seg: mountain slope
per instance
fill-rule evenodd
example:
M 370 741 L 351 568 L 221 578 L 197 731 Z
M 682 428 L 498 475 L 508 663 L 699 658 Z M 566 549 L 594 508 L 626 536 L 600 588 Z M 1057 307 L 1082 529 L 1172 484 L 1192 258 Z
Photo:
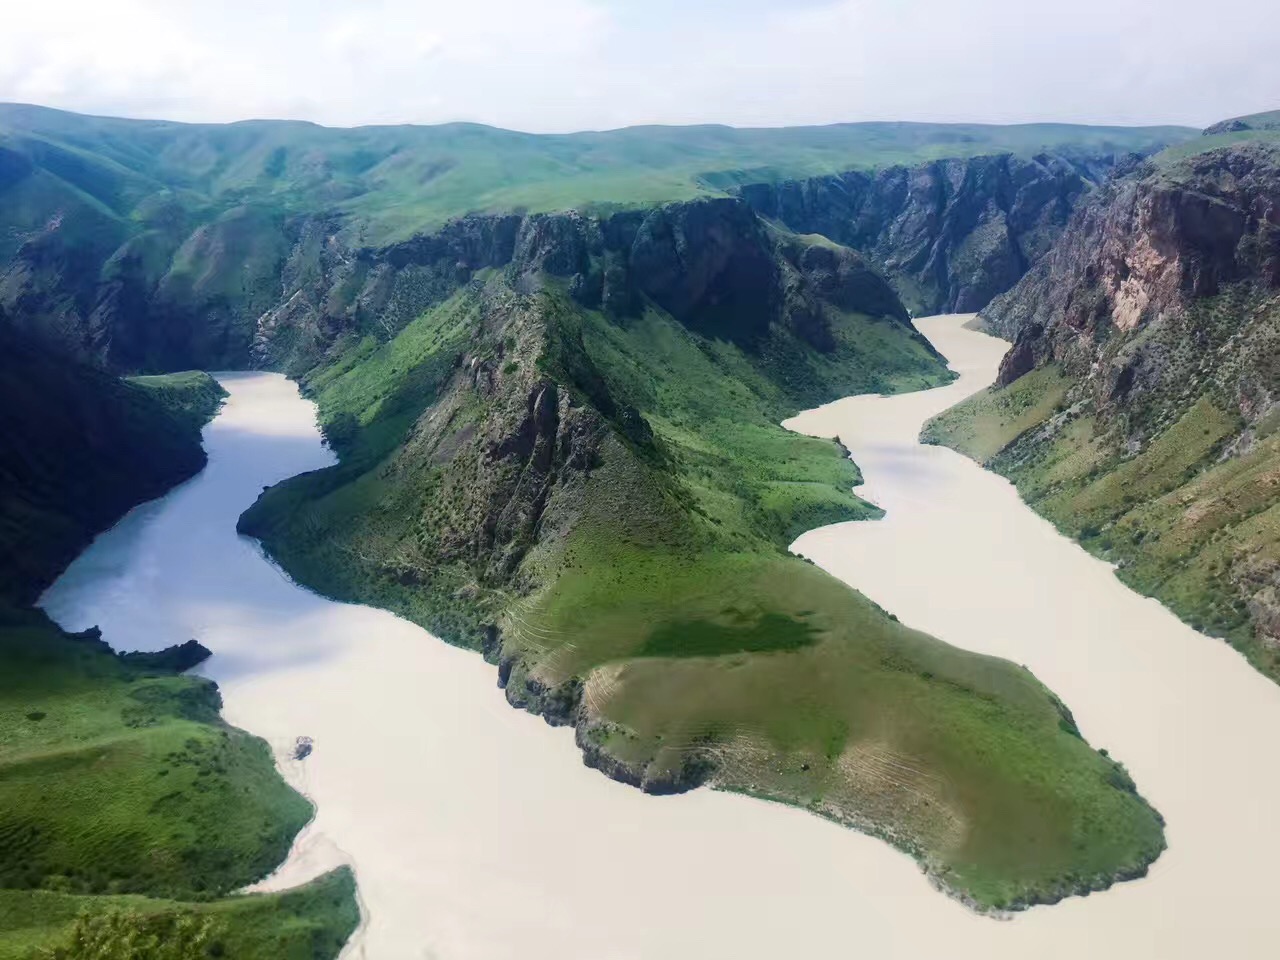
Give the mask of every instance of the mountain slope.
M 1148 152 L 1191 135 L 1180 128 L 859 124 L 814 128 L 743 130 L 719 127 L 648 128 L 542 137 L 471 125 L 329 129 L 303 123 L 259 121 L 224 125 L 194 125 L 87 117 L 20 105 L 0 105 L 0 304 L 23 322 L 29 332 L 78 358 L 125 373 L 244 366 L 256 319 L 275 305 L 289 281 L 280 277 L 295 248 L 323 233 L 335 256 L 356 257 L 362 249 L 405 240 L 471 213 L 639 210 L 664 201 L 729 193 L 741 184 L 979 154 L 1076 156 L 1084 167 L 1129 151 Z
M 739 193 L 761 215 L 775 219 L 797 232 L 822 234 L 858 250 L 880 264 L 912 310 L 918 314 L 976 311 L 1013 285 L 1049 249 L 1080 197 L 1102 181 L 1120 158 L 1116 154 L 1078 152 L 1075 156 L 1042 154 L 1026 159 L 1010 154 L 939 160 L 913 167 L 896 166 L 874 173 L 852 172 L 798 181 L 743 186 Z
M 556 135 L 534 135 L 471 124 L 329 128 L 293 121 L 249 121 L 231 124 L 190 124 L 91 117 L 24 105 L 0 105 L 0 132 L 8 145 L 119 215 L 157 184 L 222 204 L 266 203 L 297 212 L 333 209 L 368 227 L 367 241 L 381 245 L 468 213 L 559 211 L 602 204 L 642 206 L 722 191 L 736 184 L 1008 151 L 1025 157 L 1053 150 L 1108 154 L 1148 150 L 1194 137 L 1195 131 L 1178 127 L 1095 127 L 1058 124 L 1021 125 L 861 123 L 811 127 L 743 129 L 719 126 L 647 127 Z
M 8 328 L 0 314 L 0 558 L 0 574 L 8 599 L 28 604 L 100 532 L 136 504 L 159 495 L 200 470 L 206 461 L 198 430 L 219 405 L 222 389 L 204 373 L 128 381 L 69 362 L 25 341 Z
M 325 280 L 298 287 L 260 329 L 260 354 L 299 372 L 342 459 L 339 466 L 284 482 L 267 491 L 241 521 L 296 578 L 328 595 L 387 606 L 494 660 L 509 701 L 573 727 L 587 763 L 650 792 L 680 791 L 704 783 L 782 800 L 886 838 L 915 855 L 941 884 L 981 908 L 1015 907 L 1099 887 L 1142 872 L 1163 847 L 1160 823 L 1119 766 L 1085 745 L 1062 706 L 1022 668 L 957 650 L 903 627 L 869 601 L 785 550 L 797 532 L 815 524 L 875 515 L 849 492 L 857 473 L 834 445 L 782 431 L 777 422 L 799 407 L 850 392 L 920 388 L 948 376 L 884 281 L 850 249 L 769 229 L 741 202 L 711 199 L 604 217 L 469 218 L 435 235 L 372 253 L 361 263 L 333 262 Z
M 982 312 L 983 321 L 1016 342 L 1002 364 L 999 386 L 936 419 L 925 436 L 967 452 L 1014 480 L 1030 503 L 1089 548 L 1116 562 L 1125 582 L 1159 599 L 1197 628 L 1228 640 L 1271 677 L 1280 679 L 1280 511 L 1277 391 L 1280 386 L 1280 138 L 1262 130 L 1259 135 L 1223 145 L 1220 133 L 1205 137 L 1198 152 L 1174 149 L 1099 191 L 1083 205 L 1053 251 L 1013 290 Z

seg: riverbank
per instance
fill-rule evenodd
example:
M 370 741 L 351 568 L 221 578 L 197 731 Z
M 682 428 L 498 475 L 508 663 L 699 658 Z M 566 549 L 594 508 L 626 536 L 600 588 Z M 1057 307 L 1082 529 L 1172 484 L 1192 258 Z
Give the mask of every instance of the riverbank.
M 161 622 L 215 650 L 206 670 L 223 688 L 227 720 L 268 739 L 290 780 L 318 803 L 318 815 L 269 887 L 287 887 L 339 863 L 354 863 L 368 920 L 345 956 L 371 960 L 434 954 L 444 958 L 701 958 L 709 951 L 755 960 L 828 955 L 855 947 L 879 957 L 1200 958 L 1215 950 L 1236 958 L 1266 957 L 1280 930 L 1269 904 L 1268 866 L 1280 853 L 1280 829 L 1269 814 L 1280 773 L 1266 746 L 1280 719 L 1280 699 L 1236 658 L 1123 587 L 1110 572 L 1033 516 L 1004 482 L 949 451 L 919 446 L 914 424 L 988 382 L 1002 346 L 947 319 L 920 323 L 962 374 L 948 388 L 916 394 L 851 398 L 817 411 L 824 437 L 838 432 L 864 470 L 865 494 L 887 510 L 884 520 L 824 528 L 803 536 L 796 546 L 906 622 L 955 643 L 1025 662 L 1071 706 L 1084 734 L 1123 761 L 1169 822 L 1170 848 L 1146 879 L 993 923 L 935 892 L 914 861 L 885 844 L 794 809 L 711 790 L 655 799 L 584 768 L 568 733 L 511 708 L 495 689 L 492 666 L 383 611 L 333 603 L 297 588 L 233 530 L 235 516 L 266 482 L 329 462 L 307 406 L 283 377 L 257 374 L 229 384 L 232 400 L 210 431 L 208 471 L 103 542 L 67 608 L 140 637 Z M 313 738 L 314 752 L 302 762 L 289 759 L 300 735 Z
M 29 604 L 98 533 L 119 519 L 135 504 L 161 494 L 197 473 L 205 462 L 200 429 L 217 412 L 224 393 L 213 378 L 201 372 L 122 380 L 0 333 L 6 349 L 0 359 L 0 711 L 0 958 L 63 958 L 74 940 L 164 939 L 199 931 L 210 952 L 250 960 L 307 960 L 334 956 L 354 923 L 353 877 L 338 871 L 283 896 L 243 898 L 233 892 L 272 868 L 310 817 L 311 806 L 281 780 L 263 741 L 221 721 L 219 692 L 209 680 L 182 674 L 209 653 L 192 639 L 157 654 L 118 655 L 95 628 L 68 634 Z M 178 639 L 165 630 L 150 641 L 161 648 Z
M 1138 596 L 1119 583 L 1109 565 L 1087 554 L 1026 507 L 1010 484 L 950 450 L 922 445 L 916 440 L 924 421 L 989 384 L 1006 343 L 962 328 L 960 318 L 936 317 L 916 323 L 962 376 L 940 390 L 888 398 L 852 397 L 803 414 L 788 425 L 820 436 L 840 435 L 867 479 L 857 492 L 887 511 L 881 522 L 823 528 L 803 535 L 793 547 L 902 618 L 904 622 L 964 647 L 1024 663 L 1070 706 L 1083 735 L 1125 764 L 1150 801 L 1166 816 L 1169 849 L 1144 880 L 1017 919 L 1011 940 L 1039 944 L 1035 955 L 1095 955 L 1141 957 L 1267 956 L 1280 933 L 1269 902 L 1269 866 L 1280 852 L 1280 829 L 1271 813 L 1271 800 L 1280 793 L 1280 764 L 1268 736 L 1280 721 L 1280 693 L 1224 646 L 1193 631 L 1154 601 Z

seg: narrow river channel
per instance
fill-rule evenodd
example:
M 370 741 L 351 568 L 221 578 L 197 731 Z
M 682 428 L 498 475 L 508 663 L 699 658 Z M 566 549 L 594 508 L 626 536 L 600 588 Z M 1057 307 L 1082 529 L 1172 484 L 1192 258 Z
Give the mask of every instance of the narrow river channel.
M 789 808 L 705 790 L 678 797 L 648 797 L 583 767 L 570 733 L 507 706 L 490 665 L 383 611 L 327 601 L 296 586 L 234 530 L 237 517 L 267 484 L 332 462 L 315 427 L 313 407 L 279 374 L 232 374 L 221 377 L 232 396 L 205 434 L 208 469 L 164 498 L 138 508 L 88 549 L 42 599 L 49 614 L 70 630 L 97 624 L 118 649 L 159 648 L 194 636 L 215 652 L 205 669 L 223 688 L 226 718 L 272 743 L 286 776 L 317 803 L 317 817 L 267 888 L 287 887 L 342 862 L 355 866 L 367 921 L 345 955 L 370 960 L 669 960 L 972 957 L 1260 958 L 1273 956 L 1280 932 L 1270 867 L 1280 861 L 1280 750 L 1280 692 L 1221 642 L 1204 638 L 1121 585 L 1106 565 L 1088 556 L 1031 513 L 1008 484 L 950 451 L 922 447 L 915 441 L 922 421 L 990 382 L 1004 345 L 943 316 L 918 323 L 962 376 L 948 387 L 906 396 L 850 398 L 798 416 L 788 427 L 845 440 L 867 479 L 862 493 L 889 511 L 881 522 L 838 525 L 805 534 L 794 547 L 910 623 L 955 644 L 1023 662 L 1068 703 L 1088 739 L 1126 763 L 1146 797 L 1167 817 L 1170 848 L 1146 879 L 1001 922 L 976 916 L 932 889 L 913 862 L 884 844 Z M 298 735 L 314 738 L 315 752 L 301 763 L 287 758 Z

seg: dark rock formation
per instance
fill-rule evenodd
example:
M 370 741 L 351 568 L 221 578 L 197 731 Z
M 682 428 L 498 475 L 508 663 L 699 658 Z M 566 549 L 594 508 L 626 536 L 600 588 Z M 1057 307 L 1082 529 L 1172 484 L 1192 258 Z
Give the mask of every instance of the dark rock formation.
M 985 306 L 992 297 L 1010 288 L 1050 247 L 1078 200 L 1105 177 L 1118 158 L 1108 155 L 1080 159 L 1046 155 L 1027 160 L 1008 155 L 942 160 L 914 167 L 892 167 L 877 173 L 853 172 L 804 180 L 747 185 L 740 189 L 743 200 L 762 216 L 779 222 L 799 233 L 818 233 L 863 253 L 883 268 L 906 303 L 918 313 L 975 311 Z
M 0 311 L 0 598 L 30 604 L 93 537 L 137 504 L 157 496 L 199 471 L 205 463 L 198 421 L 174 412 L 150 392 L 89 366 L 70 360 L 12 327 Z M 208 416 L 217 408 L 217 385 L 209 379 Z
M 106 222 L 89 231 L 68 229 L 58 213 L 42 229 L 27 237 L 0 271 L 0 301 L 28 337 L 65 356 L 119 373 L 158 372 L 195 368 L 212 369 L 246 366 L 256 318 L 279 301 L 285 255 L 300 242 L 299 232 L 306 222 L 256 210 L 236 209 L 209 223 L 165 223 L 163 211 L 141 226 L 149 232 L 134 236 L 121 222 Z
M 854 251 L 833 244 L 813 243 L 771 231 L 742 200 L 726 199 L 695 200 L 597 218 L 575 213 L 461 218 L 434 233 L 379 250 L 343 251 L 334 225 L 311 224 L 283 268 L 285 286 L 278 304 L 259 318 L 252 351 L 256 363 L 299 373 L 314 366 L 336 340 L 352 333 L 387 339 L 433 304 L 441 302 L 485 268 L 503 269 L 517 290 L 530 294 L 551 278 L 564 279 L 575 301 L 618 318 L 637 314 L 646 302 L 657 305 L 697 332 L 747 345 L 766 338 L 773 324 L 787 324 L 818 349 L 831 349 L 827 307 L 907 322 L 907 311 L 884 277 Z M 330 235 L 319 241 L 311 235 L 328 229 Z
M 1016 438 L 992 463 L 1012 479 L 1035 476 L 1033 503 L 1060 511 L 1054 519 L 1107 551 L 1130 583 L 1162 599 L 1193 625 L 1228 638 L 1262 669 L 1280 680 L 1280 568 L 1275 530 L 1257 517 L 1274 506 L 1280 455 L 1272 428 L 1280 403 L 1280 147 L 1258 140 L 1210 149 L 1183 159 L 1142 166 L 1099 189 L 1083 203 L 1055 246 L 1012 290 L 994 300 L 982 314 L 985 324 L 1015 342 L 1001 364 L 998 385 L 1005 386 L 1050 363 L 1067 376 L 1067 390 L 1058 415 Z M 1076 455 L 1090 467 L 1066 494 L 1045 483 L 1037 465 Z M 1136 490 L 1117 493 L 1121 474 Z M 1176 531 L 1157 520 L 1173 512 Z

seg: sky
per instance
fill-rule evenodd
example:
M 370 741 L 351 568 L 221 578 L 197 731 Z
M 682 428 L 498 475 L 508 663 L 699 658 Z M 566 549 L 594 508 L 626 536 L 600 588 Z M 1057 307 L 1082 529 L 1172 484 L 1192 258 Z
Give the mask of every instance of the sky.
M 224 121 L 261 117 L 304 119 L 332 125 L 467 120 L 536 132 L 602 129 L 642 123 L 724 123 L 742 126 L 776 126 L 870 120 L 1008 122 L 1183 123 L 1199 127 L 1229 116 L 1280 108 L 1280 4 L 1274 0 L 1077 0 L 1067 5 L 1020 0 L 426 0 L 0 0 L 0 101 L 28 102 L 89 113 L 195 121 Z

